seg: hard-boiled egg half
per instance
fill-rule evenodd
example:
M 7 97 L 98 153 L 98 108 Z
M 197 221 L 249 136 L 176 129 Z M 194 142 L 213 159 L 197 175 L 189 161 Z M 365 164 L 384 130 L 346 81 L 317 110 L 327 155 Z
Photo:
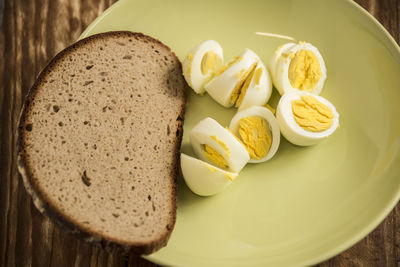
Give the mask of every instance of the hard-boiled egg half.
M 182 173 L 186 183 L 191 190 L 196 194 L 203 196 L 208 196 L 216 194 L 220 192 L 232 183 L 232 182 L 238 175 L 238 173 L 230 172 L 224 170 L 216 167 L 203 161 L 194 158 L 182 153 L 181 156 L 181 165 Z
M 283 53 L 297 44 L 293 43 L 287 43 L 282 45 L 281 45 L 275 50 L 271 59 L 269 63 L 269 70 L 271 75 L 272 81 L 276 88 L 276 86 L 277 82 L 275 78 L 276 76 L 276 67 L 278 63 L 278 61 L 282 59 L 282 53 Z
M 238 112 L 232 119 L 229 127 L 230 131 L 238 137 L 245 147 L 250 156 L 250 163 L 260 163 L 268 160 L 274 156 L 278 149 L 280 141 L 280 131 L 278 123 L 273 113 L 268 108 L 259 106 L 253 106 L 249 108 Z
M 289 43 L 279 47 L 275 52 L 271 60 L 270 69 L 274 85 L 281 95 L 292 91 L 308 92 L 319 95 L 324 85 L 327 75 L 325 63 L 318 49 L 310 43 L 300 42 L 297 44 Z
M 262 105 L 266 103 L 271 96 L 272 88 L 271 80 L 269 74 L 264 65 L 256 54 L 251 49 L 245 49 L 245 51 L 239 56 L 235 58 L 219 71 L 212 80 L 205 85 L 205 89 L 210 96 L 218 103 L 226 107 L 230 107 L 234 105 L 240 109 L 243 109 L 253 105 Z
M 250 159 L 248 152 L 245 148 L 235 137 L 229 130 L 221 126 L 218 122 L 209 117 L 202 120 L 190 131 L 189 136 L 192 147 L 196 155 L 201 159 L 222 169 L 233 172 L 239 172 L 247 163 Z
M 191 144 L 196 154 L 201 160 L 194 158 L 182 153 L 181 156 L 181 168 L 184 179 L 189 188 L 195 193 L 202 196 L 209 196 L 220 192 L 235 179 L 240 171 L 251 158 L 245 148 L 228 129 L 223 128 L 218 122 L 211 118 L 205 118 L 195 125 L 189 134 Z
M 277 109 L 276 114 L 282 135 L 291 143 L 302 146 L 307 146 L 315 144 L 331 135 L 339 126 L 339 115 L 334 105 L 324 98 L 310 93 L 302 92 L 285 93 L 280 100 Z
M 183 72 L 184 77 L 188 84 L 196 93 L 200 94 L 204 93 L 204 86 L 215 74 L 223 65 L 223 52 L 222 48 L 219 43 L 213 40 L 209 40 L 200 44 L 193 49 L 185 58 L 182 64 Z

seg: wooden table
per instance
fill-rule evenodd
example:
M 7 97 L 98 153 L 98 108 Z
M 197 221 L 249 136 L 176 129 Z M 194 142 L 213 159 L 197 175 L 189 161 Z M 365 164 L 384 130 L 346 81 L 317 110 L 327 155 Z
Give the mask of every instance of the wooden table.
M 76 40 L 83 30 L 115 0 L 0 0 L 0 7 L 4 9 L 0 40 L 0 141 L 0 266 L 142 266 L 158 266 L 136 256 L 127 257 L 110 253 L 81 241 L 61 230 L 40 214 L 32 204 L 30 196 L 26 193 L 16 168 L 15 132 L 17 128 L 17 120 L 24 97 L 39 72 L 56 53 Z M 400 266 L 400 203 L 396 207 L 378 228 L 356 245 L 339 255 L 318 266 Z M 355 0 L 360 4 L 381 22 L 392 35 L 399 44 L 400 38 L 400 0 Z

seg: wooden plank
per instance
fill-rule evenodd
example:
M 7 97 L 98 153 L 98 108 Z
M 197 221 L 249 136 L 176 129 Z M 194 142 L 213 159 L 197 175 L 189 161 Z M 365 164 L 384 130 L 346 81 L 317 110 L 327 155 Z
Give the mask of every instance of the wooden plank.
M 36 210 L 24 188 L 18 175 L 16 167 L 15 133 L 20 109 L 24 96 L 39 72 L 56 53 L 77 39 L 88 24 L 116 0 L 47 0 L 39 1 L 9 0 L 4 2 L 4 12 L 0 36 L 0 141 L 0 266 L 101 266 L 143 266 L 150 267 L 158 266 L 135 256 L 126 257 L 116 254 L 111 254 L 98 247 L 94 247 L 64 232 Z M 400 205 L 399 204 L 376 230 L 350 249 L 319 266 L 400 266 Z M 396 41 L 400 42 L 400 0 L 355 0 L 378 19 L 394 37 Z

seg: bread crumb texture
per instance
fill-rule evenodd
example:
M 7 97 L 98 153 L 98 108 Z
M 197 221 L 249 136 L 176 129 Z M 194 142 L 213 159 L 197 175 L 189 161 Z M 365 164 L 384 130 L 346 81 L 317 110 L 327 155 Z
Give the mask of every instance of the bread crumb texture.
M 61 217 L 82 229 L 106 238 L 127 244 L 149 243 L 157 240 L 171 231 L 175 222 L 176 204 L 176 178 L 182 130 L 186 83 L 182 79 L 180 62 L 168 47 L 144 35 L 122 32 L 106 34 L 84 40 L 60 53 L 43 72 L 29 94 L 20 125 L 20 152 L 31 183 L 44 201 L 61 213 Z

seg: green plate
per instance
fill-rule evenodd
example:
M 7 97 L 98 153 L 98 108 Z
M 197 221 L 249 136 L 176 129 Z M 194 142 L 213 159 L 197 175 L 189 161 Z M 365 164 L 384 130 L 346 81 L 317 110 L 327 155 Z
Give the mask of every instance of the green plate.
M 140 1 L 120 0 L 89 26 L 82 37 L 101 32 L 113 30 L 126 30 L 142 32 L 163 41 L 182 59 L 191 48 L 204 40 L 215 39 L 223 46 L 226 61 L 240 53 L 245 48 L 253 49 L 266 64 L 275 48 L 288 41 L 280 39 L 256 35 L 255 32 L 268 32 L 288 35 L 311 43 L 318 47 L 326 62 L 328 73 L 328 78 L 321 95 L 330 100 L 340 113 L 340 128 L 327 140 L 313 147 L 297 147 L 283 140 L 277 153 L 273 159 L 261 164 L 248 164 L 239 177 L 227 190 L 216 196 L 204 198 L 193 195 L 180 177 L 177 223 L 167 247 L 145 258 L 158 264 L 178 266 L 276 266 L 309 265 L 317 263 L 335 255 L 350 247 L 369 233 L 378 225 L 398 202 L 400 195 L 400 124 L 400 49 L 393 39 L 375 19 L 351 1 L 312 0 L 304 1 L 261 0 L 257 1 L 222 0 L 183 1 L 177 0 L 162 0 Z M 202 118 L 210 115 L 226 127 L 236 110 L 222 108 L 208 96 L 201 97 L 190 93 L 185 121 L 182 151 L 193 155 L 188 140 L 188 131 Z M 275 106 L 278 98 L 276 91 L 271 102 Z

